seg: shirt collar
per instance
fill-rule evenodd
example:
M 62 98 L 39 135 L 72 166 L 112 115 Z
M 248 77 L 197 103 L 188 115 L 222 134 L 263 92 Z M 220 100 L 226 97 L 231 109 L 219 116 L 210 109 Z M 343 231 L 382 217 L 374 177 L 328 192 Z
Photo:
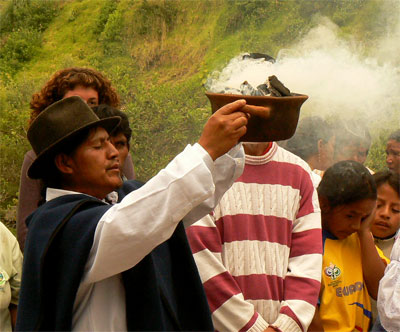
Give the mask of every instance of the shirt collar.
M 53 188 L 47 188 L 46 193 L 46 201 L 49 201 L 54 199 L 65 195 L 82 194 L 84 193 L 82 193 L 68 190 Z M 101 201 L 111 204 L 113 204 L 117 203 L 118 199 L 118 194 L 116 191 L 110 192 L 112 193 L 107 194 L 106 198 Z M 88 196 L 91 197 L 90 195 L 84 194 Z
M 259 165 L 268 163 L 274 156 L 278 148 L 278 146 L 276 142 L 272 142 L 272 144 L 269 144 L 266 150 L 263 155 L 259 156 L 247 155 L 246 153 L 245 158 L 246 164 L 251 165 Z
M 46 201 L 49 201 L 54 199 L 65 195 L 77 194 L 81 194 L 83 193 L 73 191 L 55 188 L 47 188 L 46 193 Z M 88 194 L 87 196 L 89 196 Z

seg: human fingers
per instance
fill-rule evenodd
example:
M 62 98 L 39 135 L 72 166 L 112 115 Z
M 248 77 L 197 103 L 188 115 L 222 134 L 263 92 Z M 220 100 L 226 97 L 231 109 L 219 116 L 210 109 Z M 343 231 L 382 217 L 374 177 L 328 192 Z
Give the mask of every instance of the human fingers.
M 270 115 L 271 111 L 271 107 L 260 106 L 250 105 L 245 105 L 241 108 L 241 112 L 248 114 L 265 118 L 268 118 Z
M 236 130 L 241 127 L 246 126 L 248 122 L 248 118 L 246 114 L 244 113 L 241 115 L 234 113 L 236 114 L 231 114 L 236 116 L 234 117 L 232 117 L 231 120 L 231 125 L 233 130 Z M 242 112 L 237 112 L 240 113 Z
M 225 105 L 219 109 L 214 113 L 224 115 L 230 114 L 239 110 L 245 105 L 246 105 L 246 101 L 243 99 L 241 99 Z

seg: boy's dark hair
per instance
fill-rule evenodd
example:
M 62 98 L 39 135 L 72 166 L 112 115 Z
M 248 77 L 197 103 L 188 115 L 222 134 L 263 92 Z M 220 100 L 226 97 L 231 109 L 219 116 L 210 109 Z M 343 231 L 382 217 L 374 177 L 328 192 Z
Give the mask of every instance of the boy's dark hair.
M 389 170 L 384 170 L 373 174 L 373 177 L 375 181 L 377 188 L 386 183 L 390 185 L 400 198 L 400 174 L 392 172 Z
M 394 141 L 400 142 L 400 129 L 399 129 L 395 131 L 390 134 L 388 140 L 396 140 Z
M 129 122 L 127 115 L 123 112 L 110 106 L 105 104 L 103 104 L 96 106 L 92 107 L 93 110 L 97 116 L 101 119 L 115 116 L 119 116 L 121 119 L 120 124 L 109 134 L 112 136 L 121 133 L 127 138 L 128 147 L 128 149 L 130 145 L 129 145 L 132 134 L 132 131 L 130 127 Z
M 362 164 L 355 161 L 347 160 L 335 164 L 326 170 L 318 187 L 318 195 L 325 197 L 328 201 L 331 208 L 338 206 L 355 202 L 365 199 L 377 199 L 377 189 L 374 179 L 368 170 Z
M 286 142 L 285 149 L 295 154 L 304 160 L 306 160 L 312 156 L 318 154 L 318 141 L 321 140 L 326 144 L 334 135 L 332 128 L 325 120 L 320 117 L 316 116 L 311 116 L 302 119 L 299 123 L 294 136 Z

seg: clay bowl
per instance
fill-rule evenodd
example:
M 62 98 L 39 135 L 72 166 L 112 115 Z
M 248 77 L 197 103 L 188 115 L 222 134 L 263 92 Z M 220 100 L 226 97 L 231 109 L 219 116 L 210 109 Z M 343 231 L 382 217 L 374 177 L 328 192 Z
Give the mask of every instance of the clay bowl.
M 209 99 L 211 104 L 212 112 L 213 113 L 223 106 L 236 100 L 245 99 L 247 103 L 246 108 L 248 107 L 258 111 L 256 115 L 252 115 L 249 120 L 246 134 L 240 138 L 240 142 L 268 142 L 284 140 L 288 139 L 294 135 L 297 126 L 301 105 L 308 99 L 308 95 L 296 94 L 293 93 L 291 96 L 280 97 L 264 96 L 254 96 L 216 93 L 206 92 L 206 95 Z

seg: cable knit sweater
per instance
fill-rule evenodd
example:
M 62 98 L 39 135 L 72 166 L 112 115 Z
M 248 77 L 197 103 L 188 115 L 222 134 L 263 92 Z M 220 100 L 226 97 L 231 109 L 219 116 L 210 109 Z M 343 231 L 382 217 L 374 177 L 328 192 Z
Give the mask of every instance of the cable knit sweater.
M 271 326 L 285 332 L 292 331 L 306 331 L 313 317 L 319 293 L 322 261 L 322 245 L 320 213 L 317 195 L 310 176 L 311 170 L 303 160 L 273 143 L 270 149 L 262 156 L 246 156 L 246 163 L 244 173 L 225 194 L 212 214 L 205 217 L 187 229 L 188 238 L 194 255 L 207 296 L 215 328 L 220 331 L 262 331 Z

